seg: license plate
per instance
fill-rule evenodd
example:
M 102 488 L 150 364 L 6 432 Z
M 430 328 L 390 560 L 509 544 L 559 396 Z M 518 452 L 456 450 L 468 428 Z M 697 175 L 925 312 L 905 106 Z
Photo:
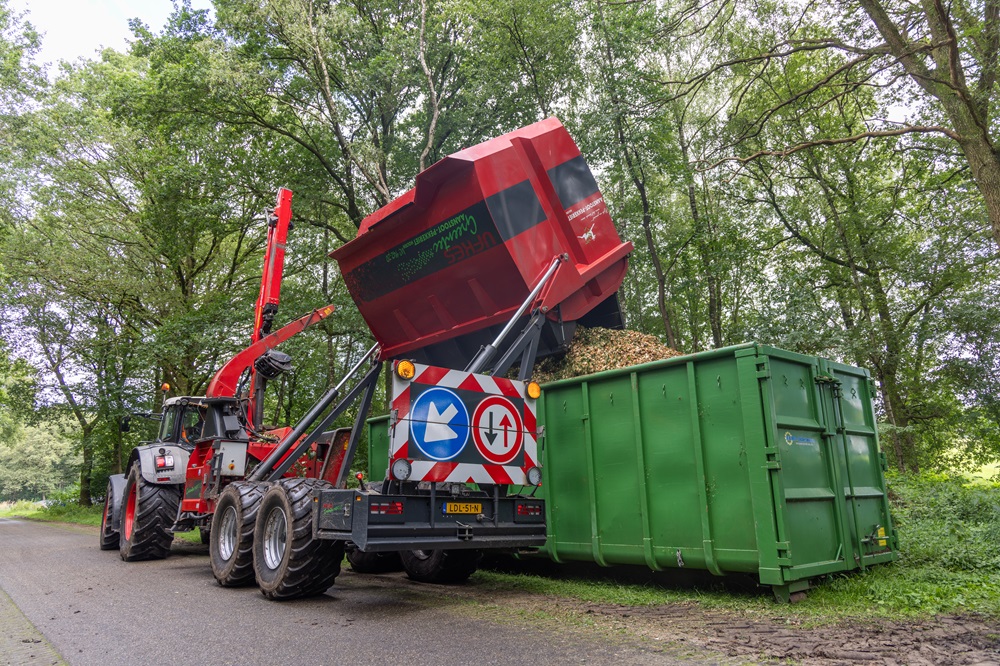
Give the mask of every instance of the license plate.
M 482 503 L 457 502 L 446 502 L 444 505 L 444 514 L 478 514 L 482 513 Z

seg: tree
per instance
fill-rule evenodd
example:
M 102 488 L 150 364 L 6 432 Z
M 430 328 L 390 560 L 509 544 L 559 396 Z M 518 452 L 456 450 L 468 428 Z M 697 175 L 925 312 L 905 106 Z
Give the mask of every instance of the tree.
M 74 450 L 73 438 L 66 436 L 66 423 L 50 422 L 26 427 L 16 440 L 0 442 L 0 500 L 38 500 L 71 487 L 79 473 L 80 458 Z
M 32 61 L 40 46 L 39 36 L 30 23 L 24 22 L 24 15 L 16 13 L 10 8 L 7 0 L 0 0 L 0 163 L 6 167 L 0 177 L 0 233 L 11 223 L 11 216 L 23 208 L 23 202 L 19 194 L 19 185 L 25 182 L 20 158 L 19 135 L 23 128 L 24 116 L 44 86 L 45 80 L 40 68 Z
M 983 198 L 996 242 L 1000 244 L 1000 153 L 997 143 L 1000 138 L 1000 125 L 997 121 L 997 87 L 1000 68 L 1000 3 L 995 0 L 970 1 L 961 0 L 947 5 L 940 0 L 925 0 L 917 7 L 908 3 L 873 0 L 858 0 L 885 42 L 874 47 L 888 54 L 930 101 L 936 102 L 945 123 L 925 130 L 913 124 L 904 125 L 905 130 L 938 132 L 957 142 L 967 161 L 973 178 Z
M 994 1 L 944 3 L 933 0 L 914 4 L 889 0 L 844 1 L 834 5 L 778 3 L 765 13 L 750 13 L 729 2 L 680 6 L 672 20 L 699 35 L 726 29 L 713 64 L 687 79 L 664 79 L 664 97 L 698 94 L 714 76 L 730 91 L 719 111 L 731 117 L 740 116 L 742 125 L 734 131 L 730 145 L 720 147 L 716 161 L 705 161 L 703 166 L 730 160 L 746 163 L 764 156 L 785 156 L 809 147 L 840 144 L 905 135 L 948 138 L 963 156 L 985 205 L 984 218 L 991 223 L 994 239 L 1000 243 L 1000 154 L 997 149 L 998 132 L 996 91 L 1000 45 L 1000 6 Z M 795 143 L 778 138 L 766 146 L 757 146 L 755 140 L 776 115 L 788 110 L 806 110 L 837 105 L 856 92 L 875 89 L 880 105 L 869 110 L 861 125 L 829 135 L 808 134 Z M 762 108 L 753 101 L 759 96 L 772 97 L 768 84 L 775 71 L 790 68 L 791 61 L 814 64 L 797 72 L 809 79 L 791 93 Z M 913 142 L 931 151 L 939 150 L 938 142 L 921 143 Z M 754 115 L 740 113 L 745 103 L 758 108 Z
M 34 406 L 38 385 L 35 369 L 23 358 L 13 358 L 7 345 L 0 341 L 0 442 L 11 441 L 17 437 L 22 425 L 32 420 Z

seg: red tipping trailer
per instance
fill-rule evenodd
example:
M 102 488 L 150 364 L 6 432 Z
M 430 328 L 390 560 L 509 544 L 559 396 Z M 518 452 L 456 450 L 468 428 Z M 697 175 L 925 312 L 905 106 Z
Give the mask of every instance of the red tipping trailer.
M 507 323 L 558 255 L 567 257 L 531 308 L 540 307 L 552 324 L 572 324 L 595 309 L 612 325 L 619 316 L 613 297 L 623 281 L 632 244 L 620 240 L 593 175 L 569 133 L 557 118 L 550 118 L 443 158 L 417 176 L 414 188 L 363 220 L 357 238 L 333 252 L 354 300 L 380 346 L 382 360 L 406 354 L 441 365 L 451 365 L 468 356 L 501 325 Z M 565 343 L 571 330 L 542 340 L 542 352 Z
M 414 188 L 364 220 L 357 237 L 333 253 L 357 306 L 378 342 L 292 427 L 259 434 L 265 382 L 290 367 L 290 359 L 270 347 L 331 311 L 329 307 L 267 336 L 278 300 L 285 233 L 291 220 L 291 192 L 282 191 L 274 216 L 251 346 L 217 372 L 207 399 L 179 398 L 167 404 L 158 440 L 143 447 L 130 473 L 133 491 L 110 502 L 101 547 L 120 546 L 126 560 L 165 557 L 174 531 L 200 525 L 209 536 L 212 571 L 221 585 L 234 586 L 254 580 L 268 598 L 283 599 L 321 594 L 334 582 L 345 550 L 355 570 L 382 568 L 387 560 L 401 562 L 411 579 L 430 582 L 459 582 L 473 573 L 484 550 L 538 548 L 546 542 L 544 501 L 535 495 L 542 478 L 535 411 L 541 390 L 530 378 L 536 357 L 566 347 L 577 324 L 613 326 L 622 324 L 616 298 L 633 246 L 619 239 L 592 172 L 559 120 L 551 118 L 446 157 L 417 176 Z M 392 450 L 384 478 L 347 488 L 355 453 L 386 361 L 392 373 Z M 119 532 L 155 543 L 134 553 Z M 355 413 L 353 427 L 335 430 L 335 422 L 350 410 Z M 253 377 L 248 399 L 235 396 L 246 375 Z M 189 427 L 202 435 L 190 444 L 179 433 Z M 516 363 L 518 380 L 504 377 Z

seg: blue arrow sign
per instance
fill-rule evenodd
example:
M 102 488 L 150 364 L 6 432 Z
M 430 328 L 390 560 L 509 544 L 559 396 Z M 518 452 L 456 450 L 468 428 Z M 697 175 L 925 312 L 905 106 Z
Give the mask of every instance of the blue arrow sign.
M 457 394 L 450 390 L 440 387 L 435 387 L 422 392 L 413 403 L 409 417 L 411 440 L 426 457 L 432 460 L 445 461 L 453 459 L 460 454 L 469 440 L 469 416 L 467 408 Z

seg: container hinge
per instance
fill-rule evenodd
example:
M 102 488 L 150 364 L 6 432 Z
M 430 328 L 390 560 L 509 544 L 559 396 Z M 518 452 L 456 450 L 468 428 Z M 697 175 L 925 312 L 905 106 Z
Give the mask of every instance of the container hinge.
M 792 562 L 791 563 L 792 556 L 789 542 L 785 541 L 786 542 L 776 542 L 776 547 L 778 563 L 781 565 L 791 566 Z
M 770 368 L 768 363 L 764 362 L 757 364 L 757 370 L 756 375 L 759 380 L 768 379 L 771 377 L 771 373 Z
M 841 389 L 842 381 L 834 376 L 830 375 L 817 375 L 814 381 L 818 384 L 822 385 L 827 384 L 831 386 L 834 397 L 842 397 L 842 391 Z
M 781 469 L 781 466 L 778 449 L 771 447 L 766 447 L 764 450 L 766 458 L 765 461 L 765 468 L 775 470 Z

